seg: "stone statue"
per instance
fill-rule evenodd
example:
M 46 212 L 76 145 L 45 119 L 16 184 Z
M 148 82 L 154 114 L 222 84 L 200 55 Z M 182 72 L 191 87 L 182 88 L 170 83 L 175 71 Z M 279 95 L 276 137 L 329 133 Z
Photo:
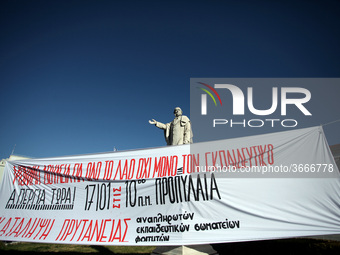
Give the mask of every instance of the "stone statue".
M 157 127 L 164 130 L 165 139 L 167 143 L 167 145 L 176 145 L 187 144 L 192 143 L 192 136 L 191 123 L 188 117 L 183 115 L 182 116 L 182 112 L 181 108 L 177 107 L 174 110 L 175 119 L 170 123 L 164 124 L 153 119 L 148 121 L 150 124 L 154 124 Z

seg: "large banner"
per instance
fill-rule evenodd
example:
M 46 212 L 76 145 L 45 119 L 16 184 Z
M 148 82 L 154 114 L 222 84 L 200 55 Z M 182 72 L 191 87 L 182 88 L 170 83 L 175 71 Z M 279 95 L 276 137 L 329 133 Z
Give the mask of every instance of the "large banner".
M 182 245 L 283 238 L 302 236 L 340 234 L 340 175 L 330 151 L 321 126 L 304 129 L 233 139 L 187 145 L 165 147 L 130 151 L 74 156 L 34 159 L 7 162 L 0 192 L 0 240 L 8 240 L 38 242 L 108 245 Z

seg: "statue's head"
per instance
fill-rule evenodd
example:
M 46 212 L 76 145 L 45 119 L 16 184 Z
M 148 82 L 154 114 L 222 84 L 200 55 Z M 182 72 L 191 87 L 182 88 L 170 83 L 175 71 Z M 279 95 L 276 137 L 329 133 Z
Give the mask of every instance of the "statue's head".
M 174 115 L 177 117 L 182 115 L 182 111 L 180 107 L 176 107 L 174 110 Z

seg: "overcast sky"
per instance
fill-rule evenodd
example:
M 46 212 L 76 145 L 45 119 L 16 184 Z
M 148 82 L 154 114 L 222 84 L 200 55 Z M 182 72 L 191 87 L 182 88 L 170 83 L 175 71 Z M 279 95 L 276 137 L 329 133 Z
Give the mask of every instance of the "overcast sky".
M 190 78 L 209 77 L 221 78 L 226 77 L 340 77 L 340 1 L 127 1 L 49 0 L 39 1 L 33 0 L 17 1 L 2 0 L 0 4 L 1 36 L 0 79 L 1 89 L 0 112 L 1 119 L 0 136 L 0 158 L 8 158 L 15 146 L 14 154 L 32 157 L 45 157 L 103 152 L 110 151 L 115 147 L 119 150 L 146 148 L 165 145 L 162 131 L 149 124 L 148 120 L 152 118 L 166 123 L 173 119 L 173 109 L 177 106 L 181 107 L 185 115 L 190 115 Z M 316 114 L 318 105 L 327 107 L 305 125 L 323 124 L 340 118 L 339 109 L 339 86 L 325 90 L 320 88 L 324 95 L 318 98 L 318 90 L 312 93 L 311 107 Z M 340 143 L 340 123 L 324 127 L 329 144 Z M 239 133 L 228 132 L 229 137 L 250 135 L 246 131 Z

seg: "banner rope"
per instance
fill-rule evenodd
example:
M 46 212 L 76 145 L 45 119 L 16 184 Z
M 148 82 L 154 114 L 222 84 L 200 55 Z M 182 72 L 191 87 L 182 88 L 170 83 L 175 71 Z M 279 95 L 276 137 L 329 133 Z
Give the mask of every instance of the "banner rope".
M 334 121 L 332 121 L 328 123 L 320 125 L 323 126 L 324 126 L 336 123 L 336 122 L 340 122 L 340 119 Z

